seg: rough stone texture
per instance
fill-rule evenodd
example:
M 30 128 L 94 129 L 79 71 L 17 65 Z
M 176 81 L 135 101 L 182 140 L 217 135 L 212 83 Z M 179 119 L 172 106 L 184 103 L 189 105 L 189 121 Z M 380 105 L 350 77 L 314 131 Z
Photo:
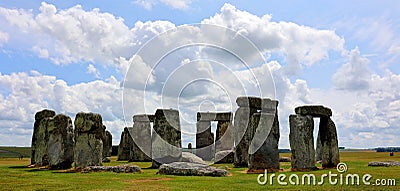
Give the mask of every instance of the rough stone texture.
M 43 120 L 49 118 L 50 118 L 56 115 L 55 111 L 45 109 L 41 111 L 40 111 L 35 114 L 35 118 L 34 127 L 32 138 L 31 147 L 31 164 L 34 165 L 42 166 L 44 165 L 48 165 L 47 144 L 48 139 L 47 124 L 47 120 Z
M 383 166 L 387 167 L 394 166 L 400 166 L 400 162 L 398 161 L 371 161 L 373 162 L 369 162 L 368 165 L 369 166 L 379 166 L 377 167 Z
M 76 115 L 74 123 L 75 124 L 74 139 L 75 137 L 74 155 L 74 159 L 76 168 L 83 168 L 89 166 L 98 166 L 102 165 L 103 142 L 102 142 L 105 130 L 102 123 L 102 118 L 100 114 L 86 113 L 81 112 Z
M 188 162 L 193 163 L 204 164 L 208 164 L 205 161 L 196 155 L 188 152 L 182 152 L 182 158 L 181 162 Z
M 234 151 L 232 150 L 222 150 L 224 151 L 220 151 L 216 152 L 215 157 L 215 162 L 216 164 L 227 163 L 233 163 L 234 161 Z
M 202 164 L 191 163 L 185 162 L 175 162 L 168 164 L 164 164 L 159 167 L 159 174 L 175 175 L 186 176 L 228 176 L 228 171 L 221 169 L 217 169 L 217 168 Z
M 279 161 L 279 152 L 278 147 L 280 135 L 279 128 L 279 121 L 277 112 L 277 102 L 270 102 L 273 103 L 275 108 L 275 113 L 272 109 L 270 113 L 256 113 L 253 115 L 258 116 L 259 120 L 258 126 L 254 126 L 258 129 L 252 131 L 255 133 L 252 139 L 249 151 L 249 160 L 248 164 L 249 168 L 248 172 L 257 171 L 267 169 L 271 172 L 278 171 L 280 166 Z
M 133 148 L 133 140 L 130 133 L 129 132 L 133 128 L 129 127 L 125 127 L 123 132 L 121 134 L 120 145 L 119 143 L 118 150 L 118 155 L 117 160 L 129 160 L 131 159 L 131 155 Z
M 232 122 L 230 121 L 224 121 L 220 120 L 217 124 L 216 134 L 215 147 L 215 152 L 217 152 L 225 150 L 232 150 L 234 147 L 234 142 L 232 132 L 233 127 L 232 126 Z
M 291 162 L 291 158 L 289 157 L 280 157 L 279 160 L 279 162 Z
M 49 165 L 51 169 L 65 169 L 70 168 L 74 160 L 74 135 L 72 121 L 70 117 L 62 114 L 59 114 L 52 118 L 48 118 L 47 128 L 49 136 L 48 139 L 48 153 Z
M 130 133 L 133 139 L 133 145 L 131 154 L 130 161 L 139 161 L 137 162 L 151 161 L 151 121 L 149 115 L 135 115 L 133 118 L 133 122 L 134 122 L 132 130 Z
M 234 122 L 234 140 L 235 144 L 234 161 L 234 166 L 237 167 L 247 167 L 248 165 L 248 152 L 251 140 L 252 140 L 251 125 L 258 125 L 258 121 L 252 117 L 253 114 L 257 112 L 257 109 L 248 107 L 239 107 L 235 113 Z M 250 120 L 250 118 L 253 118 L 253 120 Z
M 112 148 L 112 135 L 109 131 L 105 131 L 105 134 L 103 142 L 103 158 L 105 157 L 109 157 L 111 156 Z M 105 125 L 103 128 L 105 129 Z
M 295 113 L 299 115 L 310 115 L 314 117 L 328 117 L 332 116 L 332 112 L 330 108 L 327 108 L 321 105 L 309 105 L 307 106 L 302 106 L 295 108 Z
M 289 118 L 290 127 L 290 131 L 289 138 L 292 156 L 291 155 L 292 160 L 291 162 L 292 170 L 297 171 L 307 171 L 316 169 L 315 164 L 315 154 L 313 133 L 314 125 L 313 116 L 290 115 Z
M 326 117 L 322 117 L 320 120 L 319 132 L 321 145 L 321 149 L 320 149 L 322 161 L 322 167 L 327 168 L 332 168 L 337 166 L 337 165 L 340 161 L 338 143 L 336 127 L 334 123 L 330 118 Z
M 197 112 L 197 121 L 232 121 L 233 117 L 233 114 L 230 112 Z
M 102 161 L 103 163 L 107 163 L 111 162 L 111 158 L 109 157 L 103 157 Z
M 249 107 L 257 109 L 261 109 L 261 105 L 262 99 L 258 97 L 238 97 L 236 100 L 237 105 L 240 107 Z
M 182 153 L 181 138 L 181 132 L 179 115 L 179 111 L 171 109 L 157 109 L 155 115 L 153 127 L 152 140 L 152 155 L 153 161 L 152 166 L 153 168 L 157 167 L 161 164 L 176 162 L 181 160 Z
M 188 143 L 188 147 L 187 145 L 189 152 L 192 152 L 192 143 Z
M 130 173 L 141 172 L 141 168 L 139 166 L 135 165 L 131 165 L 123 164 L 125 165 L 111 166 L 89 166 L 82 169 L 82 172 L 103 172 L 110 171 L 118 173 Z
M 317 138 L 316 147 L 316 161 L 322 161 L 322 146 L 320 138 L 320 133 L 321 129 L 319 129 Z
M 209 161 L 214 157 L 213 149 L 214 145 L 214 136 L 212 132 L 211 131 L 211 122 L 209 121 L 197 121 L 196 125 L 197 129 L 196 138 L 196 155 L 200 157 L 204 160 Z

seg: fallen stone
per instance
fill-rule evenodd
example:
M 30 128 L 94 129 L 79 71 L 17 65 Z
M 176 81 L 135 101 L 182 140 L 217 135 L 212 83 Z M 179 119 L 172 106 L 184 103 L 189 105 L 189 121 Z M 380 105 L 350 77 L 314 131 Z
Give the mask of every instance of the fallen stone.
M 202 164 L 191 163 L 185 162 L 175 162 L 168 164 L 164 164 L 159 167 L 159 174 L 175 175 L 186 176 L 213 176 L 217 177 L 226 176 L 229 174 L 227 170 L 220 169 L 206 165 Z
M 280 157 L 279 160 L 279 162 L 291 162 L 291 158 L 289 157 Z
M 314 117 L 328 117 L 332 116 L 332 112 L 330 108 L 325 107 L 321 105 L 308 105 L 306 106 L 302 106 L 295 108 L 295 113 L 299 115 L 310 115 Z
M 106 163 L 111 162 L 111 161 L 110 157 L 104 157 L 102 160 L 102 162 Z
M 216 152 L 214 161 L 215 161 L 216 164 L 227 163 L 233 163 L 234 161 L 234 151 L 232 150 L 223 150 L 225 151 L 220 151 Z
M 204 160 L 196 155 L 189 152 L 182 152 L 182 158 L 181 162 L 187 162 L 194 163 L 203 164 L 207 164 Z
M 372 161 L 374 162 L 370 162 L 369 161 L 368 166 L 383 166 L 387 167 L 394 166 L 400 166 L 400 162 L 398 161 Z
M 141 168 L 139 166 L 135 165 L 131 165 L 123 164 L 125 165 L 111 166 L 90 166 L 83 168 L 81 172 L 106 172 L 110 171 L 118 173 L 124 172 L 122 173 L 130 173 L 141 172 Z

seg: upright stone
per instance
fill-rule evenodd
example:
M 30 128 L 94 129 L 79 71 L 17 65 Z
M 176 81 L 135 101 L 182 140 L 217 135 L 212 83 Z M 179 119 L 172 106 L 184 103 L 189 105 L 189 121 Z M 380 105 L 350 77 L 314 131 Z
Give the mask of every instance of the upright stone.
M 257 112 L 257 109 L 261 109 L 261 99 L 253 97 L 238 97 L 236 101 L 239 107 L 235 113 L 234 122 L 234 140 L 235 144 L 234 159 L 234 167 L 248 167 L 248 152 L 250 144 L 252 134 L 250 130 L 250 126 L 258 123 L 256 118 L 250 119 L 253 115 L 253 114 Z
M 74 159 L 76 168 L 83 168 L 89 166 L 98 166 L 102 165 L 103 142 L 102 142 L 105 130 L 102 123 L 102 118 L 100 114 L 86 113 L 81 112 L 76 115 L 74 123 L 75 124 L 74 139 L 75 137 L 74 155 Z
M 180 126 L 179 113 L 177 110 L 169 109 L 157 109 L 155 115 L 153 127 L 152 140 L 152 156 L 153 160 L 152 167 L 157 167 L 161 164 L 176 162 L 181 160 L 182 153 L 181 138 L 181 130 Z
M 59 114 L 54 117 L 48 120 L 48 128 L 47 126 L 49 136 L 48 143 L 48 148 L 49 164 L 51 169 L 65 169 L 70 168 L 74 160 L 74 133 L 73 128 L 72 121 L 70 117 L 62 114 Z
M 133 149 L 133 139 L 130 134 L 129 132 L 130 132 L 131 127 L 125 127 L 123 132 L 121 134 L 120 145 L 119 143 L 118 150 L 118 155 L 117 160 L 130 160 L 131 156 L 131 153 Z
M 321 150 L 320 148 L 322 163 L 322 167 L 326 168 L 330 168 L 338 166 L 337 165 L 340 161 L 338 143 L 336 127 L 334 123 L 331 119 L 331 118 L 326 117 L 322 117 L 320 120 L 319 135 L 320 133 Z
M 41 111 L 40 111 L 35 114 L 35 118 L 34 127 L 31 146 L 31 164 L 32 164 L 39 166 L 49 165 L 48 156 L 48 135 L 47 124 L 50 118 L 51 118 L 57 114 L 54 111 L 45 109 Z
M 105 135 L 103 143 L 103 158 L 106 157 L 111 157 L 112 147 L 112 135 L 109 131 L 105 131 Z
M 248 172 L 255 172 L 262 171 L 267 168 L 271 172 L 278 171 L 280 166 L 279 165 L 279 152 L 278 147 L 280 135 L 279 128 L 279 122 L 277 109 L 278 101 L 267 99 L 263 99 L 263 105 L 261 113 L 254 113 L 255 118 L 259 118 L 259 123 L 256 130 L 252 129 L 254 133 L 250 147 L 249 152 L 249 168 Z
M 321 139 L 320 141 L 321 136 L 320 133 L 321 129 L 319 129 L 318 132 L 316 146 L 316 161 L 322 161 L 322 148 Z M 321 123 L 320 124 L 321 126 Z
M 290 127 L 290 131 L 289 138 L 292 156 L 291 155 L 291 160 L 292 170 L 297 171 L 307 171 L 316 169 L 315 164 L 315 154 L 313 133 L 314 125 L 313 117 L 308 115 L 307 116 L 295 115 L 290 115 L 289 118 Z
M 147 161 L 151 161 L 151 123 L 150 125 L 151 121 L 154 117 L 152 117 L 148 115 L 137 115 L 133 116 L 133 123 L 134 121 L 133 127 L 131 133 L 131 135 L 133 139 L 133 146 L 132 153 L 130 161 L 141 161 L 139 162 Z
M 225 150 L 232 150 L 234 147 L 234 142 L 232 132 L 232 125 L 233 115 L 230 111 L 229 113 L 217 113 L 217 121 L 216 138 L 215 142 L 216 152 L 222 151 Z
M 213 150 L 214 144 L 214 136 L 212 132 L 211 131 L 211 123 L 209 119 L 205 119 L 204 117 L 198 117 L 198 120 L 196 124 L 197 129 L 196 138 L 196 155 L 206 161 L 210 161 L 214 156 Z M 203 113 L 198 112 L 197 114 L 198 116 L 202 114 Z

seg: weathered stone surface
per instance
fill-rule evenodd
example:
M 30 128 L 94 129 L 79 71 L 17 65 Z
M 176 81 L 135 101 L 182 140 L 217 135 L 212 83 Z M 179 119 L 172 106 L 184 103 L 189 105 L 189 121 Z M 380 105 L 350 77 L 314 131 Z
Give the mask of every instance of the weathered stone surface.
M 313 133 L 314 125 L 313 116 L 289 115 L 290 131 L 289 138 L 292 155 L 291 157 L 292 159 L 291 163 L 292 167 L 292 170 L 297 171 L 307 171 L 316 169 L 315 164 L 315 154 Z
M 175 175 L 186 176 L 228 176 L 228 171 L 221 169 L 217 169 L 217 168 L 202 164 L 191 163 L 185 162 L 175 162 L 168 164 L 164 164 L 159 167 L 159 174 Z
M 203 164 L 207 164 L 203 159 L 194 154 L 187 152 L 182 152 L 182 158 L 181 162 L 187 162 L 194 163 Z
M 321 145 L 320 151 L 322 162 L 322 167 L 327 168 L 331 168 L 336 167 L 339 162 L 340 162 L 339 151 L 337 135 L 336 127 L 334 123 L 330 118 L 326 117 L 322 117 L 320 120 L 319 132 Z
M 212 132 L 211 131 L 211 122 L 209 121 L 197 121 L 196 125 L 197 129 L 196 138 L 196 155 L 200 157 L 204 160 L 209 161 L 213 158 L 214 154 L 213 152 L 214 144 L 214 136 Z
M 105 163 L 111 162 L 111 158 L 109 157 L 103 157 L 102 162 Z
M 131 165 L 123 164 L 125 165 L 111 166 L 90 166 L 83 168 L 82 172 L 103 172 L 110 171 L 118 173 L 130 173 L 141 172 L 141 168 L 139 166 L 135 165 Z
M 74 159 L 76 168 L 83 168 L 89 166 L 97 166 L 102 165 L 103 142 L 102 142 L 105 130 L 102 123 L 102 118 L 100 114 L 86 113 L 81 112 L 76 115 L 74 123 L 75 124 L 74 139 L 75 137 L 74 155 Z
M 48 151 L 49 165 L 51 169 L 65 169 L 70 168 L 74 160 L 74 135 L 72 121 L 70 117 L 62 114 L 59 114 L 52 118 L 48 118 L 47 128 L 49 136 L 48 139 Z
M 369 162 L 368 165 L 369 166 L 379 166 L 377 167 L 382 166 L 388 167 L 393 166 L 400 166 L 400 162 L 398 161 L 371 161 L 373 162 Z
M 277 109 L 279 102 L 276 100 L 272 100 L 268 98 L 264 98 L 266 99 L 262 99 L 261 106 L 261 112 L 264 113 L 277 113 Z
M 259 125 L 254 127 L 258 128 L 254 131 L 254 136 L 253 136 L 249 151 L 249 160 L 248 164 L 249 168 L 248 172 L 257 171 L 267 169 L 271 172 L 278 171 L 280 166 L 279 161 L 279 152 L 278 147 L 280 135 L 279 128 L 279 121 L 277 112 L 273 113 L 255 113 L 256 118 L 259 118 Z M 275 109 L 277 106 L 275 104 Z
M 247 167 L 248 165 L 248 152 L 250 144 L 252 139 L 253 133 L 251 133 L 252 124 L 253 126 L 258 125 L 258 121 L 256 118 L 252 117 L 255 112 L 256 114 L 257 110 L 257 109 L 252 108 L 248 107 L 239 107 L 236 112 L 235 114 L 234 121 L 234 138 L 235 146 L 234 159 L 234 163 L 235 167 Z
M 291 162 L 291 158 L 289 157 L 280 157 L 279 160 L 279 162 Z
M 232 150 L 224 150 L 216 152 L 215 157 L 215 162 L 216 164 L 229 163 L 233 163 L 234 161 L 234 151 Z
M 181 132 L 179 114 L 178 110 L 168 109 L 157 109 L 155 115 L 153 127 L 152 140 L 152 156 L 153 160 L 152 167 L 157 167 L 161 164 L 169 163 L 181 160 L 182 151 L 181 150 Z
M 131 155 L 133 148 L 133 138 L 132 138 L 130 133 L 128 132 L 132 130 L 132 128 L 130 127 L 125 127 L 123 132 L 121 134 L 120 145 L 119 143 L 118 150 L 118 156 L 117 160 L 129 160 L 131 159 Z
M 192 143 L 188 143 L 188 147 L 187 145 L 189 152 L 192 152 Z
M 48 150 L 47 144 L 48 140 L 47 121 L 48 120 L 42 120 L 45 119 L 50 118 L 56 115 L 56 113 L 51 110 L 45 109 L 41 111 L 40 111 L 35 114 L 35 118 L 34 127 L 32 138 L 31 147 L 31 164 L 34 165 L 42 166 L 44 165 L 48 165 L 48 155 L 47 148 Z
M 322 146 L 320 138 L 320 132 L 321 130 L 319 129 L 317 138 L 316 147 L 316 159 L 317 163 L 318 161 L 322 161 Z
M 238 97 L 236 100 L 237 105 L 240 107 L 249 107 L 257 109 L 261 109 L 261 105 L 262 99 L 258 97 Z
M 232 121 L 218 121 L 217 125 L 216 134 L 215 148 L 215 152 L 217 152 L 225 150 L 233 150 L 234 146 L 234 142 L 232 132 L 233 127 L 232 126 Z
M 109 131 L 105 131 L 105 134 L 103 142 L 103 158 L 105 157 L 109 157 L 111 156 L 112 148 L 112 135 Z M 104 128 L 105 130 L 105 125 Z
M 151 121 L 149 117 L 149 115 L 136 115 L 132 118 L 134 118 L 134 122 L 133 126 L 132 131 L 129 131 L 133 139 L 133 145 L 131 154 L 130 161 L 141 161 L 139 162 L 147 161 L 151 161 L 151 125 Z
M 232 121 L 233 119 L 233 114 L 230 112 L 197 112 L 197 121 Z
M 332 116 L 332 112 L 330 108 L 325 107 L 321 105 L 308 105 L 306 106 L 302 106 L 295 108 L 295 113 L 299 115 L 310 115 L 314 117 L 328 117 Z

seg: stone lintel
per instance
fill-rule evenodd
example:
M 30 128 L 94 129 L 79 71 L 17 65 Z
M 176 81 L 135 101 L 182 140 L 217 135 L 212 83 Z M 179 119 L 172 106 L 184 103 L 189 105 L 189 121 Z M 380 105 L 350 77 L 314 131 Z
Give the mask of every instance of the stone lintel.
M 232 121 L 233 117 L 233 113 L 231 112 L 197 112 L 197 121 Z
M 309 115 L 315 117 L 328 117 L 332 116 L 332 112 L 330 108 L 325 107 L 321 105 L 307 105 L 305 106 L 296 107 L 295 109 L 295 113 L 299 115 L 304 115 L 302 116 Z

